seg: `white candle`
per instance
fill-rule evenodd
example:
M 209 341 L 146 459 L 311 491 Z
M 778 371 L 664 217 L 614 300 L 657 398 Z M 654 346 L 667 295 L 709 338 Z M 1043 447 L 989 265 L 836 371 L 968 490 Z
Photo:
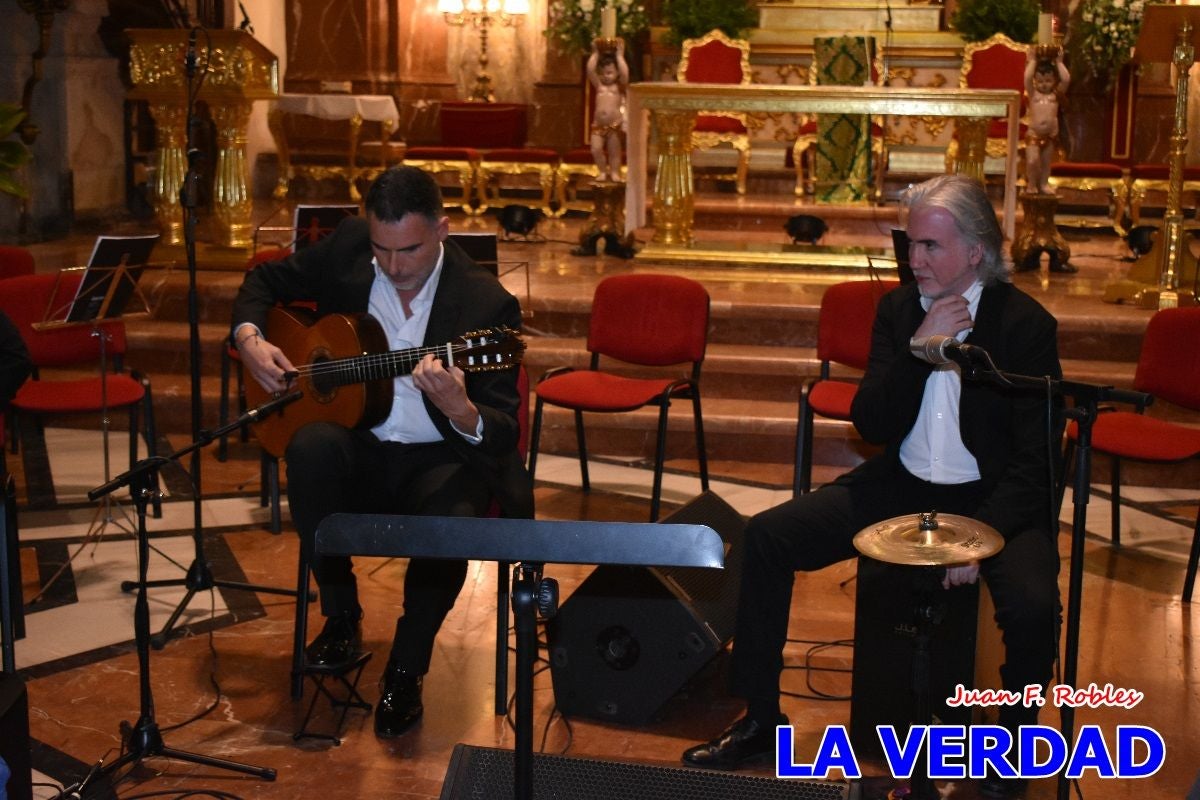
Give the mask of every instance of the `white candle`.
M 617 22 L 616 17 L 616 7 L 606 4 L 601 10 L 601 37 L 607 39 L 611 39 L 616 37 Z
M 1053 16 L 1049 13 L 1039 13 L 1038 34 L 1038 39 L 1037 41 L 1039 45 L 1049 45 L 1053 44 Z

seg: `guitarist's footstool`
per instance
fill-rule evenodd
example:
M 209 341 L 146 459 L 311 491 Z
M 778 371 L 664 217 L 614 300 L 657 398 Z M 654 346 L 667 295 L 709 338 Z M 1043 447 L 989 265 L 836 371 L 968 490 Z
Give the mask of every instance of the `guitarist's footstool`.
M 332 668 L 322 665 L 304 665 L 301 673 L 312 681 L 315 691 L 299 731 L 293 734 L 293 739 L 297 741 L 308 738 L 330 741 L 337 745 L 341 743 L 340 734 L 349 709 L 354 708 L 370 711 L 373 705 L 365 701 L 357 688 L 363 669 L 371 658 L 371 652 L 360 652 L 352 662 Z M 332 709 L 340 711 L 332 734 L 309 731 L 308 727 L 319 699 L 322 695 L 329 699 Z

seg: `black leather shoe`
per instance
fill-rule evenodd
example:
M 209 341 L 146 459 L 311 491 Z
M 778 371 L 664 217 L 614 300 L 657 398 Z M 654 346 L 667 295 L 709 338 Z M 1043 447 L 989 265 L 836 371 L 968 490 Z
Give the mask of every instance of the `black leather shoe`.
M 980 797 L 1001 799 L 1022 797 L 1027 784 L 1026 779 L 1014 778 L 1002 778 L 994 775 L 990 775 L 980 781 L 978 786 Z
M 326 619 L 323 629 L 305 650 L 306 665 L 332 670 L 351 665 L 362 651 L 361 612 L 333 616 Z
M 423 713 L 422 694 L 422 675 L 408 675 L 389 662 L 384 674 L 384 688 L 376 707 L 374 727 L 377 738 L 393 738 L 403 735 L 420 719 Z
M 691 748 L 683 753 L 682 762 L 686 765 L 710 769 L 733 770 L 751 763 L 773 757 L 775 753 L 775 726 L 788 724 L 786 716 L 781 715 L 774 724 L 764 725 L 748 717 L 741 718 L 714 740 Z

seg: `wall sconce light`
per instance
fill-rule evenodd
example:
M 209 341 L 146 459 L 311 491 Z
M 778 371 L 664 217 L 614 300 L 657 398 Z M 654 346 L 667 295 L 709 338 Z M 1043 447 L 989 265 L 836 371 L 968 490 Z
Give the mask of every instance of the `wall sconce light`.
M 512 27 L 522 24 L 529 11 L 529 0 L 438 0 L 438 9 L 442 14 L 447 24 L 455 26 L 470 25 L 480 31 L 480 51 L 476 81 L 468 100 L 482 102 L 494 102 L 491 79 L 487 71 L 488 59 L 488 29 L 498 22 L 502 25 Z

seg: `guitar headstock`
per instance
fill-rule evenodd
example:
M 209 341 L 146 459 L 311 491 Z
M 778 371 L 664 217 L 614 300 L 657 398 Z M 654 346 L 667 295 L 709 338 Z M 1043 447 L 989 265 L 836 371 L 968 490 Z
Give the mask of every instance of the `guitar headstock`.
M 480 372 L 507 369 L 517 366 L 522 360 L 526 345 L 519 333 L 505 326 L 495 327 L 472 332 L 460 336 L 452 346 L 454 364 L 465 372 Z

